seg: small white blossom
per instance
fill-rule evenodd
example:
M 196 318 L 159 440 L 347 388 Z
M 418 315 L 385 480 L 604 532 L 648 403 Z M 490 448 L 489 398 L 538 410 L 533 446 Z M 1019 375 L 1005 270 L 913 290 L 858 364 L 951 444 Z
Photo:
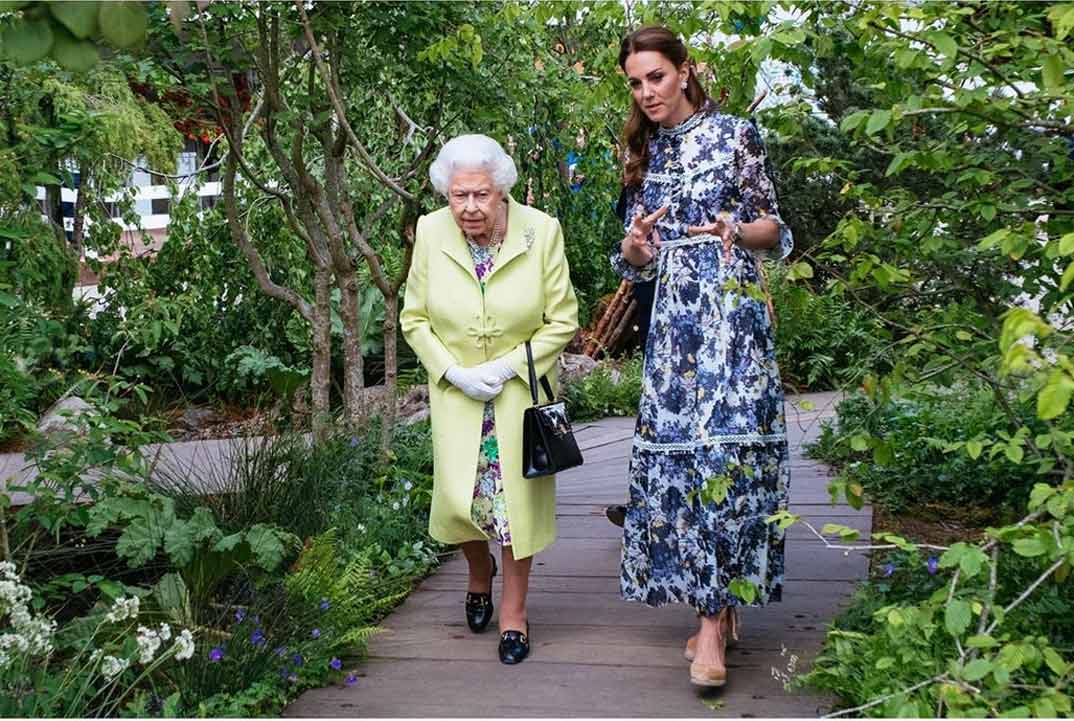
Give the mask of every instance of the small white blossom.
M 109 680 L 113 679 L 129 667 L 130 663 L 128 659 L 119 659 L 110 655 L 104 657 L 101 666 L 101 672 Z
M 412 490 L 413 486 L 413 485 L 409 480 L 405 480 L 403 484 L 404 490 L 408 491 Z
M 392 503 L 392 509 L 396 511 L 400 510 L 400 505 L 398 501 L 396 501 Z
M 180 661 L 184 661 L 192 657 L 195 651 L 195 645 L 192 634 L 189 630 L 185 629 L 176 637 L 174 644 L 175 651 L 174 658 Z
M 128 599 L 124 598 L 117 599 L 114 604 L 111 611 L 106 615 L 106 619 L 113 623 L 122 621 L 128 618 L 136 618 L 139 613 L 140 600 L 136 596 Z
M 162 642 L 156 631 L 154 631 L 143 626 L 139 626 L 136 641 L 138 646 L 139 656 L 139 662 L 144 665 L 149 664 L 153 659 Z
M 162 623 L 158 632 L 160 637 L 162 641 L 166 641 L 170 640 L 172 635 L 170 627 L 168 623 Z

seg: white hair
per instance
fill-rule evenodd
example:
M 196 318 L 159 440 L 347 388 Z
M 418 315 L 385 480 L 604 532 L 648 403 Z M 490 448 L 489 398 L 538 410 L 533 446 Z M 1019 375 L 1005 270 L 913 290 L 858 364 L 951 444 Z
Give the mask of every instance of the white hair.
M 481 134 L 458 135 L 443 146 L 429 170 L 430 179 L 435 189 L 447 198 L 451 179 L 458 170 L 484 170 L 490 174 L 495 188 L 506 195 L 517 181 L 518 175 L 515 163 L 498 142 L 492 138 Z

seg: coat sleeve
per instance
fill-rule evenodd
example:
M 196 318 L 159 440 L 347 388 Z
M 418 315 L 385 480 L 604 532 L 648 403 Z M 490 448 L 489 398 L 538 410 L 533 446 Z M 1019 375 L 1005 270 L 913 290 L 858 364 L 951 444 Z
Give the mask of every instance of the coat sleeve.
M 578 328 L 578 304 L 570 278 L 569 265 L 565 255 L 563 232 L 557 219 L 550 242 L 546 242 L 543 263 L 543 280 L 545 303 L 543 314 L 543 325 L 532 335 L 531 342 L 535 368 L 538 378 L 550 372 L 563 350 L 573 338 Z M 528 363 L 524 344 L 520 344 L 507 355 L 508 362 L 519 378 L 528 385 Z
M 431 241 L 424 230 L 424 216 L 417 221 L 414 252 L 407 279 L 403 309 L 400 315 L 400 327 L 406 341 L 414 350 L 428 374 L 430 383 L 437 385 L 449 368 L 459 363 L 437 335 L 432 326 L 428 310 L 429 291 L 428 280 L 429 245 Z

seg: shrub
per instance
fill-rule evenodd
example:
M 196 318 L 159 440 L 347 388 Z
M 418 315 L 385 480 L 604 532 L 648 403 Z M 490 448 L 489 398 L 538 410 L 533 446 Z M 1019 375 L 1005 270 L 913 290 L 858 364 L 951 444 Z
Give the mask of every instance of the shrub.
M 810 447 L 809 455 L 840 467 L 840 481 L 847 486 L 859 484 L 871 501 L 896 512 L 920 504 L 937 503 L 1015 511 L 1023 508 L 1033 484 L 1041 479 L 1037 467 L 1019 462 L 1034 451 L 1032 437 L 1047 431 L 1047 426 L 1035 416 L 1032 404 L 1013 397 L 1004 400 L 1016 416 L 1015 423 L 1030 430 L 1015 438 L 1002 440 L 1013 421 L 991 391 L 969 381 L 947 388 L 932 386 L 922 391 L 904 390 L 899 398 L 871 400 L 861 392 L 850 395 L 839 404 L 837 423 L 825 422 L 819 441 Z
M 639 354 L 618 363 L 607 361 L 601 362 L 589 375 L 565 385 L 565 395 L 569 417 L 575 421 L 597 419 L 608 416 L 631 416 L 637 414 L 642 381 L 643 357 Z

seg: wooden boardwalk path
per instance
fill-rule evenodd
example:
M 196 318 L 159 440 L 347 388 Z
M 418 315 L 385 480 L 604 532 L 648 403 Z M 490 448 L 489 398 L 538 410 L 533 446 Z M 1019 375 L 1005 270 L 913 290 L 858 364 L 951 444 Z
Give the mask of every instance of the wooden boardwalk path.
M 504 666 L 497 660 L 496 618 L 483 635 L 471 635 L 464 622 L 465 562 L 458 554 L 424 582 L 382 625 L 384 630 L 371 641 L 368 659 L 358 667 L 359 683 L 307 691 L 284 714 L 296 717 L 814 717 L 828 711 L 830 699 L 785 690 L 777 674 L 798 673 L 818 650 L 828 624 L 867 570 L 867 558 L 828 550 L 801 525 L 788 531 L 784 602 L 743 612 L 742 640 L 728 656 L 729 683 L 724 688 L 702 693 L 690 683 L 682 645 L 697 626 L 692 609 L 679 605 L 653 609 L 621 600 L 618 590 L 621 531 L 603 518 L 603 506 L 625 500 L 627 467 L 634 422 L 632 418 L 610 418 L 576 428 L 587 463 L 559 477 L 558 504 L 559 540 L 535 560 L 529 599 L 533 651 L 520 666 Z M 803 457 L 802 443 L 819 432 L 819 419 L 834 415 L 832 393 L 788 398 L 787 411 L 791 451 L 791 509 L 814 523 L 839 522 L 869 533 L 870 513 L 829 503 L 826 468 Z M 806 399 L 816 406 L 805 412 L 797 404 Z M 495 579 L 494 596 L 498 606 L 500 579 Z

